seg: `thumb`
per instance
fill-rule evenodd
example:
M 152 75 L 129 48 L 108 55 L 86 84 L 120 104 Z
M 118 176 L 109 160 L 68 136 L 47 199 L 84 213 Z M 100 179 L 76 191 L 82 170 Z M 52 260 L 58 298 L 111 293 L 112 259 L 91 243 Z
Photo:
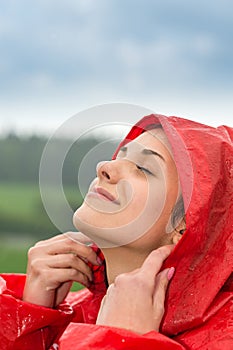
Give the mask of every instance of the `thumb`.
M 73 281 L 68 281 L 64 283 L 61 286 L 56 289 L 55 294 L 55 304 L 54 306 L 56 307 L 61 303 L 63 302 L 70 290 L 72 286 Z
M 156 276 L 155 281 L 155 286 L 153 296 L 153 300 L 154 318 L 157 324 L 157 330 L 159 330 L 159 326 L 161 321 L 164 314 L 164 310 L 165 298 L 168 285 L 173 276 L 175 271 L 175 267 L 171 267 L 166 269 L 162 271 Z

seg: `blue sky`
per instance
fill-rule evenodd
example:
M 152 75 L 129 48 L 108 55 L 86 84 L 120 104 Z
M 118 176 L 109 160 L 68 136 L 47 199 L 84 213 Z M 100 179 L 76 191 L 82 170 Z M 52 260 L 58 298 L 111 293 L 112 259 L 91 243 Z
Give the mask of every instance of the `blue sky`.
M 24 0 L 1 0 L 0 5 L 0 126 L 3 131 L 14 129 L 18 131 L 53 131 L 68 118 L 80 111 L 95 105 L 114 102 L 121 102 L 140 105 L 159 113 L 184 117 L 212 125 L 223 124 L 232 125 L 233 93 L 233 2 L 229 0 L 202 1 L 172 0 L 157 1 L 149 0 L 40 0 L 36 1 Z

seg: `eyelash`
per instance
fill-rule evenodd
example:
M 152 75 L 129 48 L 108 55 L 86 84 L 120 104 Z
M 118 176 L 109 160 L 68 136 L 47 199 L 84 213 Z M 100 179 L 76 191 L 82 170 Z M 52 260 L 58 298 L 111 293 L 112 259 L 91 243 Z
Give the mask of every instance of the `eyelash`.
M 137 169 L 139 169 L 141 171 L 150 175 L 153 175 L 151 171 L 149 169 L 142 167 L 137 164 L 136 165 Z
M 153 175 L 153 173 L 148 169 L 137 164 L 136 165 L 137 169 L 144 173 L 148 174 L 149 175 Z M 122 157 L 119 157 L 119 154 L 118 154 L 117 158 L 120 158 Z M 122 150 L 120 150 L 120 152 L 118 153 L 120 153 Z

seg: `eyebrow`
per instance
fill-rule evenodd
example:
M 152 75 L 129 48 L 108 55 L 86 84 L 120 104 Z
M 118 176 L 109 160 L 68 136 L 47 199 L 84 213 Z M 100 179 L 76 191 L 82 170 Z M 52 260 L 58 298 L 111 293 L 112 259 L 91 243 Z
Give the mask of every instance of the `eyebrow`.
M 163 156 L 159 153 L 150 149 L 146 149 L 146 148 L 141 151 L 141 153 L 145 155 L 153 155 L 157 156 L 165 162 L 165 160 Z M 120 148 L 120 151 L 127 152 L 128 148 L 129 147 L 124 146 Z
M 143 154 L 148 155 L 153 155 L 157 156 L 163 160 L 165 163 L 165 160 L 163 156 L 159 153 L 155 151 L 148 149 L 143 149 L 142 152 Z

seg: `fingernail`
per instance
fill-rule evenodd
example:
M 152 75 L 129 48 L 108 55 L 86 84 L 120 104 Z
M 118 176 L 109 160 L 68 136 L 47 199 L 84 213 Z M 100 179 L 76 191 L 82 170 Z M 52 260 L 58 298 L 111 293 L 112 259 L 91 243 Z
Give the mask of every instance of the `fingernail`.
M 168 271 L 167 277 L 169 281 L 172 279 L 173 275 L 174 275 L 175 269 L 174 267 L 171 267 Z
M 97 256 L 97 260 L 96 258 L 98 264 L 101 265 L 102 265 L 103 261 L 100 257 Z

